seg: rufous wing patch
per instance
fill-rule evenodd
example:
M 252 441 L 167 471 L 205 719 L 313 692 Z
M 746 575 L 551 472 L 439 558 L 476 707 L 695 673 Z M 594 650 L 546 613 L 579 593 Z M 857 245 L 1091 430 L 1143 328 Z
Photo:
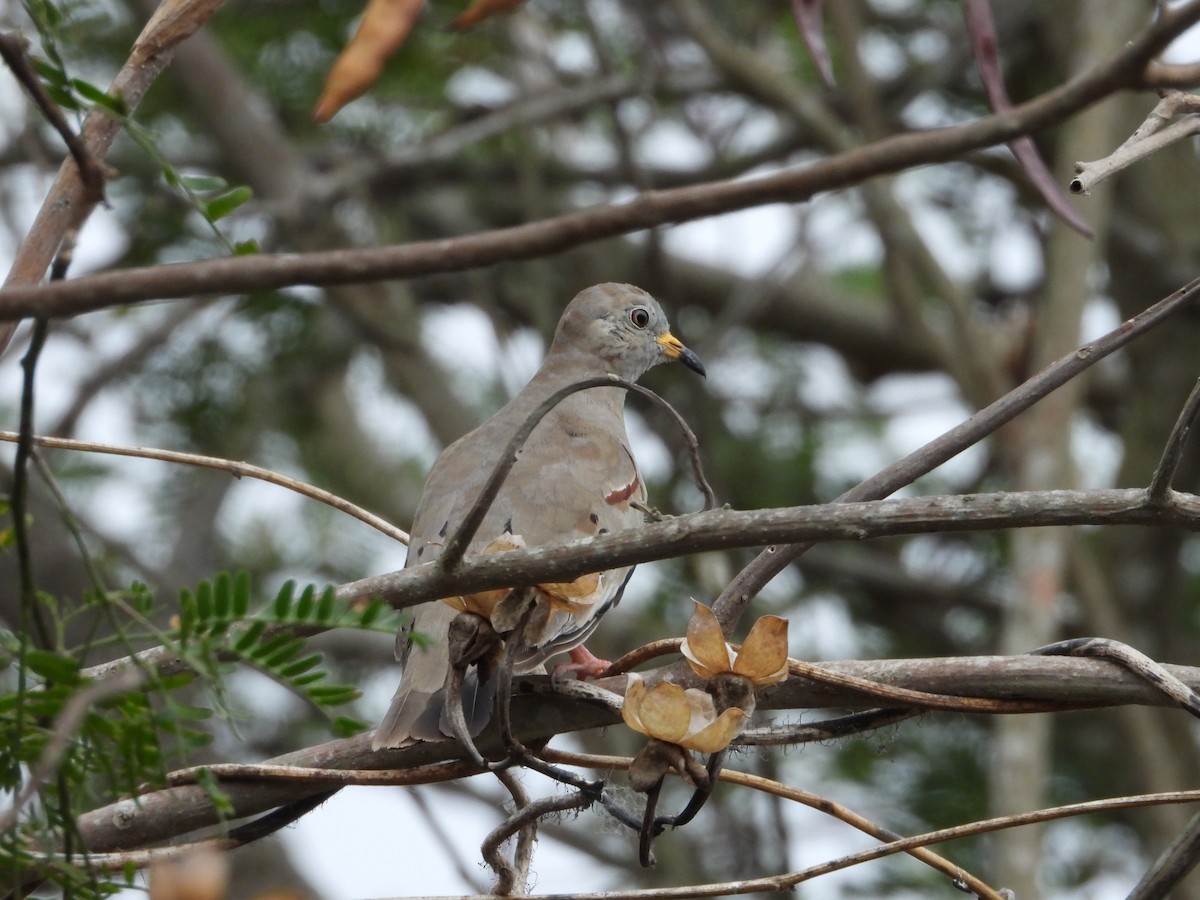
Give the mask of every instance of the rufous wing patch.
M 626 486 L 615 489 L 604 496 L 606 504 L 614 506 L 628 501 L 640 487 L 640 479 L 636 472 L 633 478 Z

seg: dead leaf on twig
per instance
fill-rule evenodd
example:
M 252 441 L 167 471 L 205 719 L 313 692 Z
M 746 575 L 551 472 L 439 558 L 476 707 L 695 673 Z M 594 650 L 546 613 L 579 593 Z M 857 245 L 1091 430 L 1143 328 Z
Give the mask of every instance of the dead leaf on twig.
M 369 0 L 358 28 L 353 37 L 336 60 L 327 77 L 322 94 L 313 112 L 313 118 L 318 123 L 326 123 L 345 105 L 362 94 L 376 81 L 386 62 L 404 43 L 424 9 L 426 0 Z
M 327 122 L 344 106 L 364 93 L 378 78 L 388 59 L 396 53 L 408 38 L 425 8 L 427 0 L 368 0 L 359 27 L 329 71 L 321 96 L 313 110 L 313 120 L 320 124 Z M 518 8 L 526 0 L 475 0 L 451 23 L 450 30 L 464 31 L 489 17 Z
M 464 30 L 472 27 L 485 19 L 498 14 L 509 12 L 523 4 L 526 0 L 473 0 L 469 7 L 452 22 L 450 28 L 454 30 Z

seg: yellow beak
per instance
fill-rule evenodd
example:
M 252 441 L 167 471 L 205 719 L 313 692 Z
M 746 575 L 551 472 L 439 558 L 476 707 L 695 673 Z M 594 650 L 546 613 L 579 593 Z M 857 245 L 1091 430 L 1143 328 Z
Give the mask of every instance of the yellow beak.
M 663 349 L 664 354 L 668 359 L 680 361 L 687 367 L 703 377 L 707 376 L 706 371 L 698 356 L 684 345 L 681 341 L 668 331 L 657 337 L 656 341 Z

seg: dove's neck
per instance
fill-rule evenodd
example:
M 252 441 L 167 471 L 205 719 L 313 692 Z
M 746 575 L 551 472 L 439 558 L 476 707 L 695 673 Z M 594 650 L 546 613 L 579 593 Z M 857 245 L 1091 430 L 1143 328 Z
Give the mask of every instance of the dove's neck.
M 558 390 L 582 381 L 611 374 L 633 380 L 641 374 L 613 372 L 611 364 L 600 358 L 579 353 L 556 352 L 549 355 L 521 394 L 530 411 Z M 555 411 L 576 412 L 587 411 L 590 416 L 610 417 L 616 420 L 622 420 L 626 391 L 621 388 L 589 388 L 570 395 L 555 407 Z

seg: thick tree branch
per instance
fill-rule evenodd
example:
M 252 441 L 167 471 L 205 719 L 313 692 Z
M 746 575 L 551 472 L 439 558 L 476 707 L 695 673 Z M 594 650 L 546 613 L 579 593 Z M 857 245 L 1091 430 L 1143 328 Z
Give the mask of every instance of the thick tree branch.
M 842 540 L 859 540 L 903 534 L 974 531 L 1076 524 L 1136 524 L 1200 530 L 1200 497 L 1170 491 L 1161 503 L 1153 502 L 1144 489 L 1085 490 L 938 496 L 855 503 L 842 503 L 748 511 L 721 509 L 673 517 L 638 528 L 564 544 L 465 557 L 451 572 L 444 571 L 433 562 L 340 585 L 337 598 L 348 603 L 379 597 L 399 610 L 430 600 L 481 590 L 570 580 L 588 572 L 704 552 L 765 545 Z M 112 678 L 129 666 L 153 666 L 164 675 L 188 670 L 170 647 L 160 646 L 86 669 L 87 678 Z
M 963 422 L 842 494 L 836 502 L 853 502 L 884 497 L 909 484 L 979 441 L 1100 360 L 1162 322 L 1200 296 L 1200 278 L 1194 281 L 1128 320 L 1106 335 L 1054 361 L 1017 388 L 1009 392 Z M 728 633 L 746 606 L 771 579 L 804 553 L 810 545 L 798 542 L 786 547 L 769 546 L 745 567 L 725 588 L 714 604 L 714 609 Z
M 1200 19 L 1200 2 L 1194 1 L 1168 10 L 1123 51 L 1058 88 L 1017 107 L 964 125 L 900 135 L 802 167 L 792 167 L 761 178 L 725 181 L 643 193 L 631 202 L 606 205 L 527 224 L 459 238 L 376 248 L 232 258 L 102 273 L 58 285 L 7 288 L 0 292 L 0 320 L 12 321 L 33 315 L 58 317 L 154 299 L 273 289 L 298 285 L 330 285 L 425 275 L 553 254 L 602 238 L 776 202 L 801 202 L 817 193 L 856 184 L 871 177 L 956 158 L 969 151 L 1008 141 L 1058 122 L 1115 91 L 1139 84 L 1146 66 L 1172 39 Z
M 1066 657 L 1019 656 L 934 659 L 855 661 L 821 664 L 830 671 L 918 691 L 1045 703 L 1047 708 L 1066 709 L 1128 704 L 1167 705 L 1164 695 L 1133 675 L 1103 661 Z M 79 817 L 79 831 L 89 850 L 97 852 L 134 848 L 166 840 L 213 824 L 218 820 L 205 790 L 194 784 L 159 789 L 137 798 L 122 800 Z M 371 752 L 369 734 L 303 749 L 269 760 L 268 764 L 328 769 L 404 769 L 462 756 L 464 751 L 453 742 L 423 743 L 401 750 Z M 518 693 L 513 699 L 517 737 L 528 744 L 562 733 L 610 725 L 619 721 L 619 715 L 605 706 L 548 693 Z M 342 780 L 333 773 L 328 780 L 222 779 L 222 788 L 239 818 L 254 815 L 325 792 Z M 878 705 L 875 697 L 793 677 L 764 693 L 759 709 L 870 708 Z M 1200 688 L 1200 669 L 1177 666 L 1164 667 L 1194 689 Z M 500 749 L 494 726 L 476 741 L 484 753 Z M 523 680 L 529 686 L 547 682 L 544 678 Z M 430 768 L 431 778 L 439 777 L 440 768 Z
M 726 509 L 682 515 L 634 529 L 563 544 L 467 557 L 450 573 L 430 563 L 349 583 L 339 588 L 339 596 L 347 600 L 379 595 L 397 608 L 465 592 L 570 579 L 589 572 L 696 553 L 759 546 L 835 540 L 858 540 L 903 534 L 977 531 L 1040 526 L 1088 524 L 1135 524 L 1200 529 L 1200 497 L 1171 491 L 1163 508 L 1148 502 L 1145 489 L 1084 490 L 937 496 L 745 511 Z

